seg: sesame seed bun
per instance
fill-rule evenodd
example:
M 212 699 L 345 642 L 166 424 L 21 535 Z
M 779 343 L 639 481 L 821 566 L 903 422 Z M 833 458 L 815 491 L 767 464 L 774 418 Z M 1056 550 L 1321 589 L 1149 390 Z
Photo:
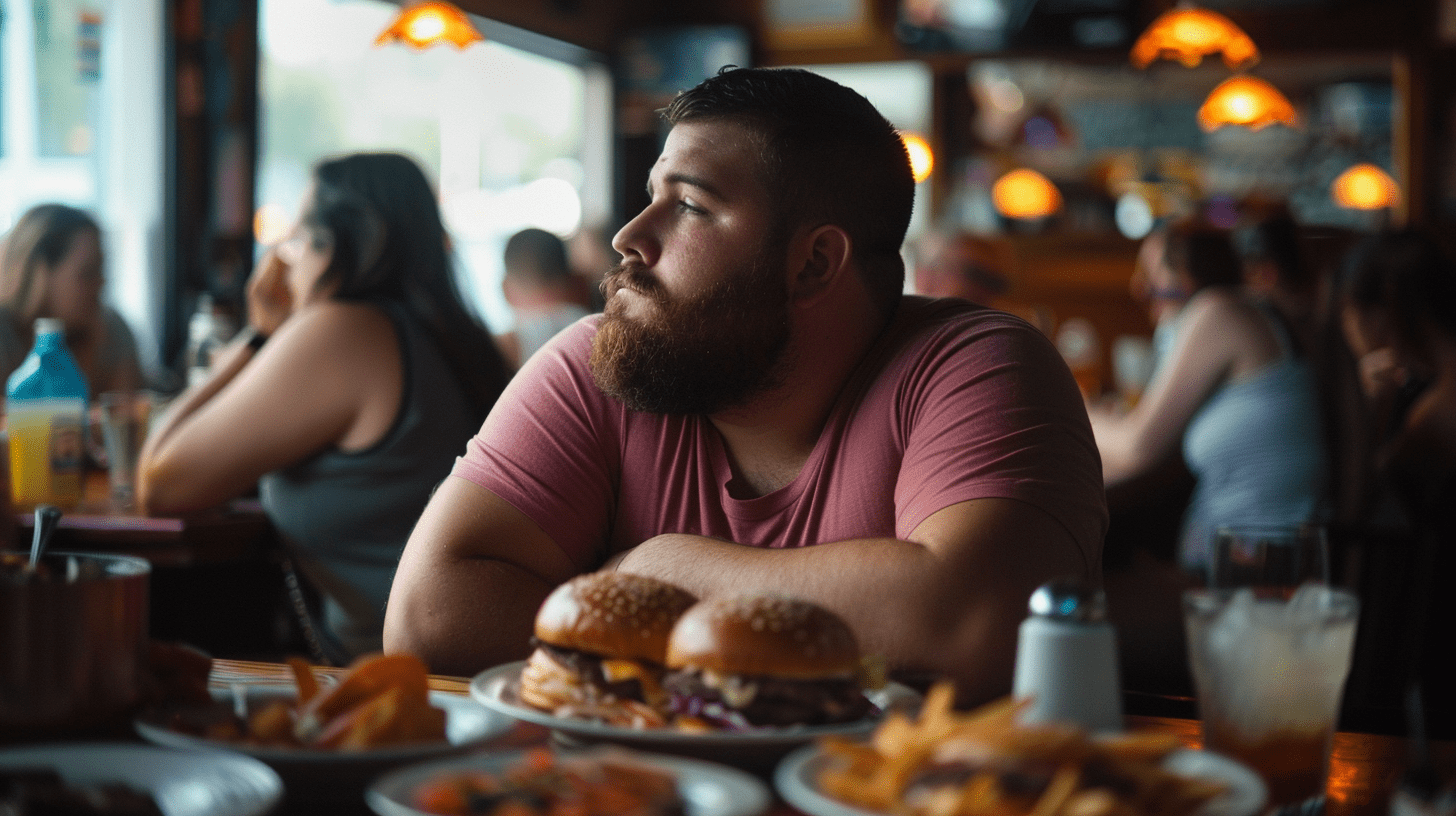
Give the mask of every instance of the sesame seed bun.
M 571 649 L 606 657 L 635 659 L 663 663 L 671 630 L 678 617 L 696 602 L 696 597 L 675 585 L 643 576 L 611 571 L 605 571 L 578 576 L 557 587 L 544 601 L 536 617 L 534 633 L 540 641 L 560 648 Z
M 855 636 L 843 619 L 834 613 L 811 602 L 773 594 L 757 594 L 738 597 L 709 600 L 698 603 L 679 618 L 668 641 L 667 666 L 671 669 L 697 669 L 729 674 L 809 680 L 853 676 L 859 670 L 860 654 Z

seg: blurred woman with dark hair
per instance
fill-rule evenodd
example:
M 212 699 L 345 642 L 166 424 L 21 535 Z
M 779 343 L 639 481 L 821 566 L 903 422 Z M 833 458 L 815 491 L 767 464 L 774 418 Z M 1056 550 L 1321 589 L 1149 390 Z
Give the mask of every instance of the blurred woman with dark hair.
M 7 376 L 19 366 L 34 343 L 33 330 L 35 318 L 50 317 L 63 320 L 67 345 L 86 379 L 93 397 L 105 391 L 137 388 L 143 384 L 135 340 L 123 317 L 102 303 L 101 295 L 105 280 L 100 226 L 83 210 L 60 204 L 43 204 L 26 211 L 5 238 L 0 258 L 0 369 L 0 377 Z
M 1325 481 L 1325 457 L 1319 425 L 1315 388 L 1310 368 L 1276 309 L 1249 299 L 1240 289 L 1241 270 L 1227 231 L 1183 221 L 1148 239 L 1162 242 L 1162 251 L 1143 258 L 1149 292 L 1172 301 L 1176 295 L 1187 300 L 1162 321 L 1174 321 L 1173 340 L 1145 394 L 1129 412 L 1119 415 L 1094 407 L 1091 416 L 1108 486 L 1136 477 L 1171 457 L 1179 447 L 1196 482 L 1182 525 L 1178 550 L 1180 564 L 1196 572 L 1205 566 L 1212 534 L 1219 525 L 1250 523 L 1299 523 L 1310 520 L 1317 509 Z
M 1362 588 L 1362 605 L 1374 610 L 1383 627 L 1379 637 L 1369 638 L 1378 681 L 1411 684 L 1394 690 L 1421 695 L 1430 735 L 1448 738 L 1456 733 L 1456 705 L 1445 692 L 1456 684 L 1456 659 L 1448 640 L 1456 615 L 1440 594 L 1456 572 L 1456 518 L 1450 510 L 1456 499 L 1456 268 L 1429 235 L 1414 229 L 1371 236 L 1356 246 L 1346 260 L 1341 316 L 1344 334 L 1359 363 L 1361 381 L 1375 422 L 1377 473 L 1403 512 L 1409 547 L 1388 539 L 1366 553 L 1366 572 L 1377 579 Z
M 429 496 L 481 423 L 510 376 L 486 329 L 469 314 L 456 287 L 436 197 L 418 166 L 405 156 L 384 153 L 348 155 L 319 163 L 301 216 L 286 239 L 263 256 L 248 286 L 249 326 L 219 357 L 211 377 L 181 395 L 149 438 L 141 457 L 137 498 L 151 513 L 176 513 L 213 506 L 257 486 L 265 508 L 300 568 L 322 597 L 322 627 L 336 654 L 354 655 L 381 648 L 383 613 L 398 557 Z

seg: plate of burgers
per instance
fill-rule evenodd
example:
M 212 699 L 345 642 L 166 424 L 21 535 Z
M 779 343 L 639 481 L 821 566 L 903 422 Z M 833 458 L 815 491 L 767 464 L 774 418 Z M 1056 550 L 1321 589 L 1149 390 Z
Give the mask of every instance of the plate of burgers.
M 864 660 L 852 631 L 839 615 L 810 602 L 777 594 L 753 594 L 699 601 L 683 589 L 644 576 L 600 571 L 575 578 L 552 591 L 537 614 L 530 659 L 494 667 L 472 678 L 471 694 L 486 707 L 553 729 L 558 741 L 569 744 L 607 742 L 672 753 L 718 757 L 740 749 L 750 756 L 769 759 L 824 735 L 867 735 L 889 708 L 915 705 L 920 697 L 908 687 L 876 679 L 872 661 Z

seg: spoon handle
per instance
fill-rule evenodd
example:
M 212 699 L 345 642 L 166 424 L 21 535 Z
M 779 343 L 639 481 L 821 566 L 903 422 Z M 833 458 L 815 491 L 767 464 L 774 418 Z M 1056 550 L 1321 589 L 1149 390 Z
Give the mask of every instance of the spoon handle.
M 39 565 L 41 556 L 54 528 L 60 517 L 61 511 L 54 505 L 39 505 L 35 509 L 33 534 L 30 555 L 30 562 L 33 569 Z

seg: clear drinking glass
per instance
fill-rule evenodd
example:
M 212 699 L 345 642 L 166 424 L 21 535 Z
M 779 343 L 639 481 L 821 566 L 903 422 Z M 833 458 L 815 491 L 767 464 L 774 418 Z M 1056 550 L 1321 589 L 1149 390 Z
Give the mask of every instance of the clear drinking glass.
M 1205 748 L 1234 757 L 1258 771 L 1268 787 L 1270 806 L 1308 813 L 1323 807 L 1332 737 L 1351 663 L 1359 603 L 1350 591 L 1329 586 L 1329 552 L 1321 527 L 1297 527 L 1235 527 L 1218 529 L 1210 557 L 1209 587 L 1185 592 L 1184 608 L 1191 663 L 1198 696 Z
M 97 401 L 97 410 L 107 461 L 111 502 L 116 510 L 131 510 L 135 502 L 135 479 L 139 453 L 146 440 L 156 396 L 148 391 L 112 391 L 101 394 Z

